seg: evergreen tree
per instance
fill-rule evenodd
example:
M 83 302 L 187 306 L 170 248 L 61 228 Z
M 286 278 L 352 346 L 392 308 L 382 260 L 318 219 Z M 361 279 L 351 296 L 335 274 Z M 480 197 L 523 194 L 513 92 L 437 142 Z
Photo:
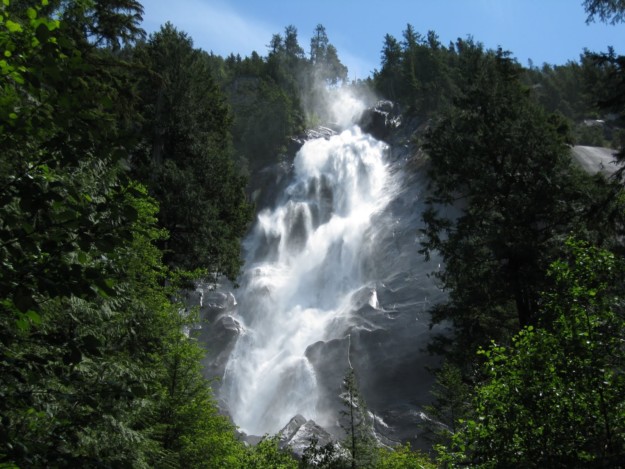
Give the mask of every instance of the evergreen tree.
M 452 435 L 458 431 L 458 422 L 470 416 L 472 411 L 471 404 L 472 388 L 465 380 L 461 369 L 457 366 L 446 361 L 436 373 L 436 381 L 430 393 L 434 399 L 433 403 L 425 408 L 428 415 L 431 419 L 425 425 L 430 434 L 429 436 L 435 443 L 447 443 Z
M 425 118 L 443 109 L 455 94 L 455 88 L 449 63 L 452 53 L 441 45 L 436 34 L 430 30 L 425 37 L 416 31 L 410 23 L 402 33 L 403 39 L 400 44 L 392 35 L 386 35 L 382 52 L 382 69 L 374 75 L 376 89 L 386 97 L 403 104 L 408 115 Z
M 347 68 L 340 62 L 336 48 L 329 42 L 324 25 L 318 24 L 311 39 L 310 54 L 310 60 L 315 77 L 330 85 L 335 85 L 347 79 Z
M 554 284 L 545 295 L 541 306 L 546 310 L 544 316 L 555 318 L 549 323 L 526 327 L 517 334 L 509 347 L 494 344 L 479 353 L 485 358 L 484 371 L 488 380 L 478 386 L 474 404 L 476 417 L 460 423 L 461 428 L 453 437 L 452 443 L 442 460 L 454 467 L 522 467 L 526 468 L 621 467 L 625 458 L 625 414 L 624 410 L 625 380 L 623 373 L 625 358 L 622 342 L 625 326 L 622 298 L 623 265 L 613 254 L 580 242 L 568 241 L 569 258 L 555 262 L 549 267 Z
M 329 42 L 324 25 L 318 24 L 315 29 L 311 38 L 310 49 L 310 60 L 313 65 L 324 62 L 326 55 Z
M 346 436 L 342 443 L 349 453 L 350 457 L 349 465 L 352 469 L 361 468 L 375 468 L 377 443 L 374 437 L 373 423 L 368 413 L 365 401 L 360 393 L 354 369 L 350 367 L 345 376 L 343 383 L 343 391 L 341 395 L 345 408 L 341 413 L 342 419 L 341 426 L 345 432 Z
M 6 54 L 0 65 L 2 96 L 0 103 L 0 183 L 0 466 L 13 467 L 166 467 L 209 464 L 213 467 L 239 467 L 246 450 L 235 439 L 232 426 L 217 413 L 208 386 L 199 373 L 198 348 L 184 336 L 179 306 L 169 301 L 179 284 L 163 265 L 157 245 L 167 234 L 156 226 L 157 206 L 143 187 L 130 179 L 126 169 L 132 145 L 139 141 L 127 124 L 140 121 L 132 92 L 129 65 L 90 43 L 89 25 L 57 20 L 53 11 L 33 5 L 17 16 L 7 0 L 0 5 L 0 48 L 16 54 Z M 76 18 L 89 18 L 91 3 L 77 2 Z
M 596 15 L 602 21 L 614 24 L 625 21 L 625 0 L 583 0 L 583 6 L 588 14 L 587 23 L 594 21 Z
M 401 48 L 399 42 L 391 34 L 386 34 L 384 40 L 381 59 L 382 67 L 381 71 L 377 72 L 374 77 L 376 88 L 386 97 L 392 100 L 396 100 L 399 97 L 401 57 Z
M 296 26 L 290 25 L 285 28 L 284 39 L 284 50 L 286 54 L 287 58 L 292 60 L 303 59 L 304 57 L 304 50 L 300 45 L 298 39 L 298 32 Z
M 160 204 L 159 222 L 171 234 L 163 246 L 166 262 L 170 265 L 187 269 L 203 268 L 212 276 L 223 274 L 233 279 L 238 275 L 241 263 L 239 240 L 246 230 L 252 212 L 244 193 L 245 181 L 239 174 L 234 164 L 230 134 L 231 118 L 227 104 L 211 74 L 210 58 L 204 53 L 193 48 L 193 43 L 187 35 L 178 31 L 170 24 L 166 24 L 159 32 L 152 35 L 147 43 L 139 49 L 138 55 L 149 71 L 140 84 L 142 94 L 143 142 L 133 157 L 132 163 L 135 176 L 147 185 L 151 193 Z
M 530 98 L 519 81 L 520 67 L 501 51 L 484 53 L 481 49 L 465 45 L 459 56 L 465 83 L 453 109 L 442 117 L 426 136 L 426 147 L 430 157 L 431 194 L 427 200 L 428 207 L 423 216 L 426 225 L 423 253 L 436 249 L 445 259 L 445 270 L 437 274 L 444 288 L 450 292 L 449 301 L 434 308 L 433 321 L 451 320 L 454 326 L 453 349 L 458 352 L 457 358 L 467 357 L 467 351 L 492 339 L 501 340 L 517 328 L 537 323 L 539 293 L 547 284 L 543 273 L 559 251 L 563 237 L 572 230 L 583 230 L 587 223 L 586 210 L 592 203 L 580 185 L 586 178 L 573 167 L 567 145 L 558 120 L 545 114 Z

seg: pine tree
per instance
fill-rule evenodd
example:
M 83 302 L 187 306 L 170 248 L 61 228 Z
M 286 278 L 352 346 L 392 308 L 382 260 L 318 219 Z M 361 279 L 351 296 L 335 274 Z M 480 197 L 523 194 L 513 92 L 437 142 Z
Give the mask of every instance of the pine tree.
M 340 413 L 342 420 L 341 426 L 346 433 L 346 437 L 342 444 L 350 453 L 350 468 L 355 469 L 370 468 L 375 467 L 375 463 L 377 444 L 374 436 L 373 423 L 372 419 L 369 415 L 367 409 L 366 404 L 359 390 L 357 380 L 354 369 L 350 367 L 345 376 L 343 382 L 343 391 L 341 395 L 345 408 Z

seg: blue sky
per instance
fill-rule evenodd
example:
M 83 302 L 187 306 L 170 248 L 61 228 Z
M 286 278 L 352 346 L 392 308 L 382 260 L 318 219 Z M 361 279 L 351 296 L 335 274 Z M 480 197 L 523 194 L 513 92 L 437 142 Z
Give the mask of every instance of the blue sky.
M 594 51 L 605 51 L 611 44 L 619 54 L 625 53 L 625 24 L 609 25 L 598 22 L 587 26 L 581 0 L 313 0 L 177 0 L 142 0 L 145 9 L 143 26 L 149 33 L 154 31 L 167 21 L 171 21 L 178 29 L 186 32 L 193 38 L 195 46 L 225 56 L 232 52 L 247 56 L 254 50 L 265 56 L 268 44 L 273 34 L 283 32 L 285 26 L 292 24 L 297 27 L 300 45 L 308 52 L 310 36 L 319 22 L 325 26 L 330 42 L 337 47 L 340 59 L 349 67 L 349 78 L 366 78 L 379 64 L 384 35 L 388 33 L 399 39 L 408 22 L 420 33 L 434 30 L 444 44 L 470 35 L 490 48 L 502 47 L 510 51 L 525 66 L 531 58 L 536 66 L 543 63 L 560 64 L 577 59 L 584 48 Z

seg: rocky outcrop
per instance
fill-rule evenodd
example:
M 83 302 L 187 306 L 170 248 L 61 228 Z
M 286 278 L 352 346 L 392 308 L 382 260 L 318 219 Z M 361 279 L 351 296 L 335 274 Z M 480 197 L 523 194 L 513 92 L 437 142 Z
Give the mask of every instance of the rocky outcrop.
M 219 377 L 223 376 L 228 359 L 237 340 L 243 331 L 241 323 L 236 319 L 237 310 L 237 303 L 230 286 L 212 286 L 199 284 L 194 291 L 186 292 L 185 304 L 188 310 L 192 308 L 199 308 L 199 320 L 192 328 L 190 335 L 198 340 L 207 353 L 202 360 L 204 375 L 208 378 Z M 217 392 L 220 382 L 213 382 L 213 387 Z
M 280 438 L 280 448 L 289 448 L 298 459 L 301 459 L 304 452 L 310 445 L 312 441 L 316 441 L 317 447 L 322 447 L 331 442 L 338 445 L 327 431 L 312 420 L 308 420 L 299 414 L 294 417 L 289 422 L 278 434 Z
M 385 100 L 380 100 L 375 106 L 364 111 L 358 124 L 364 132 L 371 134 L 375 139 L 387 141 L 393 131 L 399 127 L 401 123 L 401 114 L 398 108 L 393 102 Z

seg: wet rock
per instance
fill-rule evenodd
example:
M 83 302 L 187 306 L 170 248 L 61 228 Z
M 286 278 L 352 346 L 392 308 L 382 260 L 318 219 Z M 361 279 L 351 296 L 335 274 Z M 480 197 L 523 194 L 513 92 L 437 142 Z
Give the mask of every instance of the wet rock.
M 291 139 L 294 147 L 289 149 L 295 149 L 295 152 L 305 143 L 310 140 L 321 138 L 329 139 L 332 136 L 337 134 L 337 130 L 327 126 L 319 126 L 312 129 L 308 129 L 298 136 Z
M 303 416 L 298 414 L 294 417 L 289 422 L 278 434 L 280 435 L 280 447 L 283 448 L 289 447 L 293 454 L 300 459 L 313 440 L 317 442 L 317 447 L 322 447 L 329 443 L 334 441 L 331 434 L 312 420 L 306 420 Z
M 201 300 L 200 313 L 200 320 L 205 323 L 212 323 L 218 316 L 226 314 L 232 314 L 235 310 L 237 303 L 235 298 L 232 292 L 214 291 L 207 291 L 203 293 Z
M 202 292 L 199 288 L 194 290 L 187 290 L 182 293 L 181 301 L 184 305 L 186 310 L 190 311 L 192 308 L 200 306 L 202 302 Z
M 281 442 L 287 442 L 291 440 L 295 435 L 302 425 L 304 425 L 308 420 L 301 415 L 297 413 L 287 424 L 279 433 Z
M 243 328 L 240 322 L 231 315 L 225 315 L 220 317 L 212 323 L 203 325 L 201 329 L 194 331 L 194 335 L 203 346 L 206 352 L 206 354 L 202 361 L 204 374 L 208 379 L 220 378 L 224 375 L 226 364 L 239 336 L 243 333 Z M 219 387 L 219 382 L 215 382 L 212 387 L 217 390 Z
M 375 106 L 364 111 L 360 120 L 359 125 L 363 131 L 370 134 L 375 138 L 379 140 L 387 140 L 391 134 L 401 123 L 401 115 L 398 108 L 393 102 L 385 100 L 380 100 Z

